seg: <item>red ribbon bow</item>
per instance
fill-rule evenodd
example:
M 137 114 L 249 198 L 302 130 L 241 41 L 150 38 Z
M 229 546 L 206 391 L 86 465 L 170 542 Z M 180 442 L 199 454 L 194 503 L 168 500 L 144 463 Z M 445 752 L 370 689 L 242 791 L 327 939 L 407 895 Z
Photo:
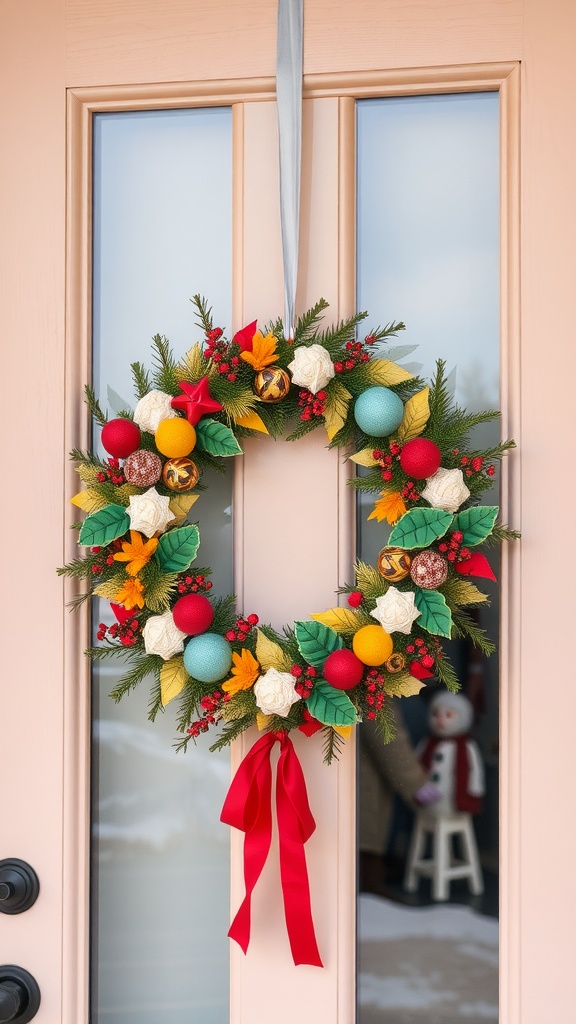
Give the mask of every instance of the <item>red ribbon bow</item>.
M 232 782 L 221 813 L 221 821 L 245 832 L 244 849 L 244 874 L 246 894 L 227 934 L 246 952 L 250 942 L 251 896 L 266 861 L 271 844 L 272 830 L 271 792 L 272 776 L 270 757 L 273 746 L 278 740 L 281 749 L 277 769 L 276 794 L 281 880 L 287 929 L 294 963 L 322 967 L 313 925 L 304 845 L 316 828 L 309 806 L 303 772 L 292 742 L 285 731 L 264 734 L 253 746 L 240 765 Z

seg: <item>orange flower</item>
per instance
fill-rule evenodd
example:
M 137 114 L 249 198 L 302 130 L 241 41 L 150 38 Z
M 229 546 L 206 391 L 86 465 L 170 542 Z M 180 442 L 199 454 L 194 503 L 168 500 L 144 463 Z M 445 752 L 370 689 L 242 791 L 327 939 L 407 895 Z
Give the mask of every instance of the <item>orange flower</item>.
M 379 500 L 375 502 L 375 507 L 368 519 L 376 518 L 380 522 L 385 518 L 390 525 L 394 525 L 406 511 L 406 506 L 400 493 L 395 491 L 383 491 Z
M 114 559 L 121 562 L 128 562 L 126 569 L 129 575 L 136 576 L 141 569 L 147 564 L 154 553 L 158 545 L 158 538 L 152 538 L 144 543 L 141 534 L 134 530 L 130 530 L 131 542 L 122 542 L 122 551 L 113 555 Z
M 241 351 L 240 358 L 251 365 L 254 370 L 258 371 L 262 370 L 279 359 L 279 357 L 276 353 L 277 339 L 272 333 L 268 333 L 265 338 L 260 331 L 256 331 L 253 339 L 251 351 Z
M 128 610 L 135 607 L 144 608 L 144 597 L 143 599 L 144 586 L 140 580 L 136 578 L 127 580 L 115 596 L 115 601 L 123 605 Z
M 222 684 L 222 690 L 233 695 L 242 690 L 248 690 L 255 682 L 261 672 L 261 667 L 258 661 L 254 657 L 248 649 L 242 649 L 239 654 L 233 652 L 232 655 L 234 666 L 232 669 L 232 677 Z

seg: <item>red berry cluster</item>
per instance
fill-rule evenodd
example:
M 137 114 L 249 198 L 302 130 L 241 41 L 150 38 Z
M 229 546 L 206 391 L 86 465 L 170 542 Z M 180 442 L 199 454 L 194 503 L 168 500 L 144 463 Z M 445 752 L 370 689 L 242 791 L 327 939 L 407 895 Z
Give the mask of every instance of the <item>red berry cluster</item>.
M 105 567 L 114 565 L 114 553 L 122 549 L 122 540 L 116 539 L 104 548 L 100 547 L 92 547 L 91 551 L 93 555 L 100 556 L 91 565 L 91 572 L 95 575 L 102 575 Z
M 458 459 L 466 477 L 470 477 L 484 472 L 491 477 L 495 475 L 495 468 L 493 464 L 484 467 L 484 459 L 480 456 L 471 457 L 464 455 Z M 459 449 L 454 449 L 452 454 L 459 456 Z
M 366 690 L 365 701 L 369 708 L 366 714 L 367 720 L 375 720 L 376 714 L 383 706 L 386 696 L 384 688 L 385 682 L 385 674 L 375 668 L 371 668 L 366 673 L 363 680 Z
M 413 643 L 408 644 L 405 649 L 408 654 L 412 655 L 412 660 L 421 664 L 423 668 L 430 670 L 433 668 L 435 661 L 435 656 L 431 654 L 429 648 L 422 637 L 416 637 Z M 437 642 L 429 640 L 428 643 L 433 643 L 435 647 Z
M 439 544 L 438 548 L 441 553 L 445 555 L 448 561 L 452 563 L 470 559 L 471 553 L 469 549 L 462 546 L 463 539 L 463 535 L 461 531 L 455 531 Z
M 249 634 L 253 627 L 257 625 L 259 621 L 259 617 L 255 614 L 251 614 L 246 617 L 238 617 L 236 621 L 236 629 L 231 629 L 226 632 L 225 639 L 231 643 L 238 642 L 243 643 Z
M 396 441 L 389 442 L 389 452 L 387 453 L 381 450 L 377 449 L 373 451 L 373 457 L 381 467 L 381 475 L 383 480 L 387 482 L 391 481 L 393 476 L 392 468 L 394 461 L 399 459 L 401 447 Z
M 177 579 L 177 590 L 180 595 L 208 592 L 213 586 L 212 582 L 206 579 L 204 575 L 197 575 L 193 576 L 187 573 L 179 573 Z
M 346 359 L 342 361 L 335 361 L 334 368 L 336 373 L 340 373 L 354 369 L 359 363 L 369 362 L 370 357 L 370 353 L 366 351 L 365 344 L 372 344 L 376 338 L 372 335 L 368 335 L 365 339 L 365 343 L 348 341 L 345 346 L 346 352 Z
M 310 696 L 314 685 L 314 680 L 317 675 L 317 671 L 313 666 L 308 666 L 304 669 L 299 664 L 293 664 L 290 670 L 291 674 L 298 680 L 295 686 L 295 691 L 303 700 Z
M 119 640 L 123 646 L 132 646 L 137 642 L 140 629 L 140 624 L 137 617 L 121 622 L 115 622 L 109 628 L 103 623 L 99 624 L 97 635 L 97 639 L 101 641 L 105 639 L 107 632 L 109 639 L 115 640 Z
M 120 466 L 119 459 L 117 458 L 110 458 L 107 460 L 108 465 L 102 468 L 100 472 L 97 475 L 97 480 L 99 483 L 110 482 L 116 485 L 121 485 L 126 482 L 123 470 Z
M 327 394 L 324 390 L 321 390 L 315 395 L 305 388 L 299 392 L 298 406 L 303 410 L 300 415 L 301 420 L 309 420 L 313 417 L 323 416 L 325 410 Z
M 226 701 L 230 699 L 230 695 L 217 690 L 201 699 L 200 704 L 203 709 L 203 714 L 201 718 L 196 721 L 191 723 L 186 732 L 195 739 L 200 733 L 208 732 L 209 726 L 216 723 L 216 715 L 221 701 Z
M 211 358 L 216 365 L 220 375 L 225 376 L 231 383 L 237 380 L 237 371 L 240 364 L 240 359 L 237 354 L 230 356 L 232 346 L 222 337 L 223 333 L 220 328 L 215 328 L 206 334 L 206 345 L 204 351 L 205 358 Z

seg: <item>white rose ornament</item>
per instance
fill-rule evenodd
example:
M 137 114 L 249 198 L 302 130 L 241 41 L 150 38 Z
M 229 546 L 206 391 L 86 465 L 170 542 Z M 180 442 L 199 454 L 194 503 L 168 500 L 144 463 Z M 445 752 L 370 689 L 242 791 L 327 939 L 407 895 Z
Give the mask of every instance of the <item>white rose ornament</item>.
M 154 434 L 163 419 L 175 418 L 178 414 L 171 406 L 172 396 L 159 390 L 152 390 L 140 399 L 136 406 L 134 414 L 134 420 L 141 430 Z
M 290 673 L 282 672 L 274 668 L 270 668 L 263 675 L 259 677 L 254 686 L 254 693 L 259 710 L 266 715 L 278 715 L 283 718 L 288 714 L 292 705 L 297 702 L 300 698 L 295 689 L 296 680 Z
M 176 626 L 171 611 L 167 611 L 161 615 L 152 616 L 147 621 L 142 631 L 146 653 L 158 655 L 167 661 L 178 653 L 182 652 L 184 648 L 183 642 L 187 635 Z
M 161 495 L 152 487 L 141 495 L 131 495 L 127 511 L 130 518 L 130 529 L 139 531 L 149 538 L 153 537 L 157 532 L 163 533 L 169 523 L 176 518 L 169 508 L 170 497 Z
M 391 633 L 395 631 L 410 635 L 413 623 L 421 614 L 415 606 L 415 596 L 412 591 L 402 592 L 391 586 L 385 594 L 377 598 L 375 609 L 370 613 L 380 624 L 386 632 Z
M 334 377 L 335 373 L 334 365 L 327 350 L 319 344 L 313 344 L 309 346 L 299 346 L 294 351 L 294 359 L 288 366 L 294 384 L 308 389 L 311 393 L 316 394 Z
M 426 486 L 421 495 L 432 507 L 450 512 L 455 513 L 463 502 L 470 496 L 470 492 L 464 481 L 462 470 L 439 468 L 433 475 L 427 478 Z

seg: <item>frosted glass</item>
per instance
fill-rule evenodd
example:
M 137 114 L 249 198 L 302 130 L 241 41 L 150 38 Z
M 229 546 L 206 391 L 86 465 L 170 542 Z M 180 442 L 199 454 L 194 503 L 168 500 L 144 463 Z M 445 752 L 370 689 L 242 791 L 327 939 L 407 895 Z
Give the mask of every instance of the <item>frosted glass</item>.
M 408 329 L 390 343 L 391 355 L 415 372 L 429 378 L 436 358 L 445 358 L 456 400 L 470 410 L 499 407 L 499 98 L 493 93 L 365 100 L 357 103 L 357 307 L 370 311 L 370 325 L 403 320 Z M 478 709 L 475 733 L 486 766 L 487 790 L 483 813 L 475 822 L 486 888 L 484 897 L 470 897 L 465 882 L 452 883 L 449 905 L 433 902 L 425 881 L 415 897 L 402 891 L 406 847 L 412 824 L 405 806 L 397 799 L 387 834 L 384 825 L 376 837 L 364 824 L 375 821 L 374 806 L 360 792 L 359 803 L 360 893 L 358 921 L 358 1024 L 451 1024 L 498 1020 L 498 658 L 486 661 L 466 644 L 452 644 L 451 656 L 461 682 Z M 358 505 L 358 554 L 373 565 L 389 534 L 386 524 L 366 521 L 376 496 L 364 495 Z M 419 695 L 399 702 L 413 747 L 427 732 L 427 705 Z M 498 638 L 498 600 L 495 586 L 481 586 L 492 597 L 492 607 L 480 611 L 480 624 Z M 479 427 L 475 443 L 486 448 L 500 436 L 498 423 Z M 360 780 L 369 778 L 369 750 L 360 736 Z M 389 775 L 380 806 L 392 806 L 394 785 Z M 498 480 L 482 500 L 487 504 L 499 504 Z M 410 753 L 401 752 L 406 766 Z
M 154 724 L 147 721 L 148 682 L 116 705 L 107 696 L 121 672 L 96 662 L 93 672 L 93 842 L 92 1021 L 96 1024 L 224 1024 L 228 1021 L 229 830 L 218 821 L 229 778 L 229 756 L 208 754 L 209 740 L 178 755 L 174 752 L 175 714 L 170 705 Z M 103 404 L 114 412 L 135 405 L 129 366 L 135 359 L 150 365 L 150 339 L 156 332 L 167 336 L 178 354 L 201 338 L 189 299 L 196 291 L 207 296 L 222 328 L 231 321 L 231 163 L 232 121 L 229 107 L 97 115 L 94 130 L 93 384 Z M 192 510 L 202 533 L 198 564 L 212 567 L 221 592 L 232 592 L 232 478 L 210 475 L 208 491 Z

